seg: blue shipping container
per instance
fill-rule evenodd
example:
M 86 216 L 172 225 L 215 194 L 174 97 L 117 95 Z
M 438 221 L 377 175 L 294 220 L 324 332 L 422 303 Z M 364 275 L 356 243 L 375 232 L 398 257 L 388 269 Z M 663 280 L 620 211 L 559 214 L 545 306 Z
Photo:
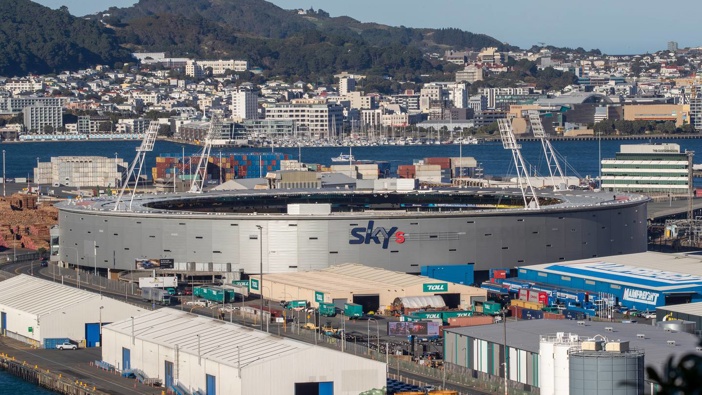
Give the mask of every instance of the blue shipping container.
M 56 349 L 56 345 L 70 342 L 70 339 L 66 338 L 47 338 L 45 339 L 44 340 L 44 348 L 47 349 Z
M 474 264 L 472 263 L 461 265 L 444 265 L 422 266 L 420 270 L 421 275 L 440 280 L 453 282 L 455 283 L 469 285 L 474 283 Z

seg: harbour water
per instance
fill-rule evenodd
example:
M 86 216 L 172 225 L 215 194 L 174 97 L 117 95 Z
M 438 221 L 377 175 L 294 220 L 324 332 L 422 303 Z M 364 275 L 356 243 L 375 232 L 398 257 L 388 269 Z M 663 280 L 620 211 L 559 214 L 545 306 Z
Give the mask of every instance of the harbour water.
M 465 157 L 474 157 L 484 169 L 484 174 L 499 176 L 516 174 L 511 153 L 503 148 L 501 142 L 488 142 L 475 145 L 422 145 L 400 146 L 365 146 L 352 148 L 352 153 L 356 160 L 380 160 L 389 161 L 394 171 L 399 164 L 411 164 L 414 160 L 429 157 L 458 157 L 461 153 Z M 16 143 L 0 144 L 0 148 L 5 151 L 6 173 L 8 178 L 33 176 L 33 170 L 38 160 L 44 162 L 55 156 L 72 156 L 93 155 L 109 157 L 117 156 L 130 163 L 135 157 L 135 148 L 140 145 L 140 141 L 78 141 L 74 142 Z M 598 158 L 613 158 L 622 144 L 643 144 L 647 140 L 633 140 L 621 141 L 613 140 L 565 141 L 561 140 L 552 142 L 554 147 L 561 157 L 561 166 L 566 168 L 566 175 L 584 177 L 589 175 L 595 178 L 598 174 Z M 301 153 L 303 162 L 330 165 L 332 157 L 337 157 L 341 153 L 349 154 L 349 147 L 313 147 L 287 148 L 274 148 L 275 152 L 287 153 L 291 159 L 298 159 Z M 531 174 L 546 175 L 548 171 L 540 142 L 532 141 L 521 142 L 523 155 Z M 181 155 L 184 149 L 185 155 L 197 154 L 201 147 L 186 145 L 165 141 L 157 141 L 153 152 L 147 154 L 146 163 L 147 170 L 156 165 L 156 157 L 160 154 Z M 702 139 L 663 139 L 654 141 L 658 143 L 678 143 L 682 151 L 689 150 L 702 154 Z M 270 152 L 271 148 L 212 148 L 211 155 L 237 153 Z M 700 158 L 696 163 L 702 163 Z
M 53 394 L 53 392 L 24 381 L 4 371 L 0 370 L 0 393 L 5 394 L 39 395 L 49 394 Z

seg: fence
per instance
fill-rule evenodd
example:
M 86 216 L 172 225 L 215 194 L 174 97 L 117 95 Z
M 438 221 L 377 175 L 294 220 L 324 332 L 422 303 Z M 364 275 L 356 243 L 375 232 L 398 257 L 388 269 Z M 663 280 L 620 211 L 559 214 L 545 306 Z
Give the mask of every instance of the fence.
M 102 291 L 127 297 L 137 297 L 142 294 L 137 284 L 114 280 L 94 274 L 92 271 L 79 270 L 63 268 L 56 265 L 52 265 L 48 272 L 50 272 L 54 282 L 62 282 L 67 281 L 75 284 L 79 287 L 89 287 L 94 290 Z

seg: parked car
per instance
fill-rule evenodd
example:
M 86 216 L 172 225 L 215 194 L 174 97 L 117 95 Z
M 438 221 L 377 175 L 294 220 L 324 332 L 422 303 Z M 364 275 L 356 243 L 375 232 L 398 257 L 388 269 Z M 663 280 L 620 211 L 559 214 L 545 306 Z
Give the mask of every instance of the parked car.
M 647 319 L 651 319 L 656 318 L 656 313 L 654 312 L 646 311 L 642 313 L 642 316 Z
M 56 348 L 60 350 L 77 350 L 77 345 L 67 342 L 66 342 L 56 345 Z
M 40 266 L 43 267 L 47 267 L 49 262 L 50 261 L 46 258 L 43 258 L 40 263 Z

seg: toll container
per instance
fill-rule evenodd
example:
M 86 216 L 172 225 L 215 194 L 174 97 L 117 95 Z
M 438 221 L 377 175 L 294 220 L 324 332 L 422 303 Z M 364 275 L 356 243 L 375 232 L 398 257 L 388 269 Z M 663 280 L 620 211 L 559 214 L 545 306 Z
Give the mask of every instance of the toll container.
M 362 306 L 358 304 L 350 303 L 345 303 L 344 308 L 344 315 L 348 317 L 350 318 L 348 319 L 355 319 L 363 316 L 363 306 Z
M 292 300 L 294 301 L 290 301 L 285 304 L 285 308 L 290 309 L 300 309 L 305 308 L 309 305 L 308 304 L 306 300 Z
M 332 303 L 320 303 L 319 306 L 319 314 L 323 316 L 329 317 L 333 317 L 336 316 L 336 306 Z
M 490 316 L 474 316 L 472 317 L 453 317 L 448 319 L 448 322 L 451 327 L 463 327 L 470 326 L 485 325 L 494 323 L 494 318 Z

